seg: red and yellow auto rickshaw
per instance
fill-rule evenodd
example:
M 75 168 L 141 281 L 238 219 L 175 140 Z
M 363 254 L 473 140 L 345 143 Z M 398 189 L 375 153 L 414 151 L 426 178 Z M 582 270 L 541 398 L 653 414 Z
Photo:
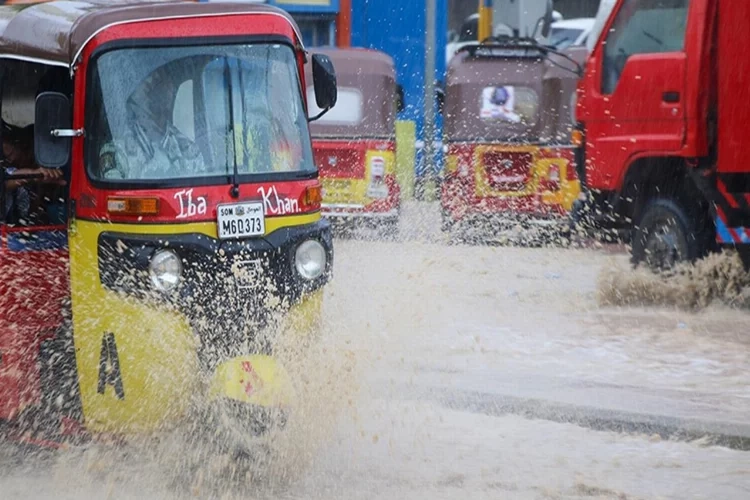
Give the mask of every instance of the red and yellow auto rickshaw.
M 294 385 L 274 355 L 274 338 L 260 334 L 277 324 L 313 329 L 322 304 L 322 289 L 330 278 L 333 250 L 329 223 L 320 216 L 321 191 L 308 129 L 304 64 L 307 58 L 295 22 L 280 9 L 245 4 L 134 0 L 116 3 L 85 1 L 0 6 L 0 79 L 4 128 L 4 151 L 0 261 L 0 430 L 5 437 L 55 446 L 75 429 L 78 438 L 105 433 L 127 435 L 157 432 L 182 422 L 197 408 L 225 412 L 247 434 L 263 432 L 294 407 Z M 326 110 L 336 103 L 335 73 L 326 56 L 312 55 L 316 105 Z M 34 129 L 30 165 L 17 165 L 17 129 Z
M 400 210 L 400 187 L 396 179 L 395 128 L 396 114 L 403 106 L 403 91 L 397 83 L 393 61 L 387 54 L 374 50 L 354 48 L 320 50 L 331 59 L 336 70 L 339 97 L 338 104 L 325 115 L 311 124 L 314 152 L 323 187 L 323 215 L 334 220 L 367 220 L 379 226 L 393 229 L 398 222 Z M 311 105 L 311 115 L 321 112 Z M 308 101 L 313 91 L 312 87 L 308 87 Z
M 567 215 L 579 194 L 580 188 L 573 162 L 573 147 L 570 142 L 573 119 L 573 102 L 577 77 L 572 69 L 576 60 L 586 56 L 571 49 L 571 60 L 548 53 L 549 49 L 529 39 L 500 38 L 465 48 L 451 61 L 447 74 L 444 108 L 444 138 L 447 150 L 441 193 L 443 230 L 451 231 L 477 225 L 484 234 L 512 226 L 567 229 Z

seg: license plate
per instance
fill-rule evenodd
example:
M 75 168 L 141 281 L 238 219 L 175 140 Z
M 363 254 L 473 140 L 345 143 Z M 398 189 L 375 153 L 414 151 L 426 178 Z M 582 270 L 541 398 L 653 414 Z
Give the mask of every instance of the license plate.
M 242 203 L 218 205 L 217 210 L 217 217 L 218 233 L 219 239 L 231 239 L 261 236 L 265 234 L 265 225 L 264 208 L 262 202 L 246 202 Z

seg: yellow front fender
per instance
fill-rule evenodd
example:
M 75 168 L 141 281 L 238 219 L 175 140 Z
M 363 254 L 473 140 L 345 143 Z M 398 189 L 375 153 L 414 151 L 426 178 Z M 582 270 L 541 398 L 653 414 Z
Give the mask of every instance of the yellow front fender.
M 295 392 L 288 373 L 274 357 L 256 354 L 237 357 L 220 364 L 215 371 L 210 384 L 209 396 L 211 400 L 224 399 L 229 399 L 266 408 L 287 408 L 293 405 L 296 398 Z

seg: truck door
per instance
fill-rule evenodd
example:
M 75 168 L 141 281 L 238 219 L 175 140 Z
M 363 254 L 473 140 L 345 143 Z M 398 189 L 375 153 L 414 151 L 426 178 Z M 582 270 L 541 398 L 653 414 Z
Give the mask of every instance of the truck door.
M 684 47 L 689 0 L 624 0 L 603 37 L 597 60 L 599 67 L 599 88 L 589 88 L 593 119 L 587 123 L 588 151 L 597 168 L 587 172 L 591 185 L 603 189 L 615 189 L 625 168 L 636 154 L 645 151 L 655 155 L 672 153 L 681 149 L 685 136 L 685 95 L 687 56 Z

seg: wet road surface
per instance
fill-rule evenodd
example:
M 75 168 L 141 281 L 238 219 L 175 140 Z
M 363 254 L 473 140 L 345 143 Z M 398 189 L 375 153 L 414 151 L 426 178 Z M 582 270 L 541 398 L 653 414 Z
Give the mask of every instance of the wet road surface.
M 511 498 L 527 499 L 656 498 L 750 498 L 750 453 L 743 440 L 750 411 L 748 313 L 717 305 L 692 313 L 669 307 L 600 306 L 597 300 L 598 278 L 603 270 L 628 272 L 625 254 L 598 249 L 528 248 L 450 245 L 440 233 L 435 206 L 410 205 L 396 242 L 357 238 L 336 241 L 335 279 L 326 296 L 324 333 L 319 370 L 307 384 L 309 421 L 299 430 L 305 438 L 285 449 L 294 478 L 277 485 L 263 483 L 217 489 L 202 484 L 180 493 L 165 485 L 165 466 L 139 457 L 73 452 L 42 464 L 27 459 L 0 471 L 0 498 L 190 498 L 374 499 Z M 733 437 L 722 446 L 712 444 L 724 433 Z

